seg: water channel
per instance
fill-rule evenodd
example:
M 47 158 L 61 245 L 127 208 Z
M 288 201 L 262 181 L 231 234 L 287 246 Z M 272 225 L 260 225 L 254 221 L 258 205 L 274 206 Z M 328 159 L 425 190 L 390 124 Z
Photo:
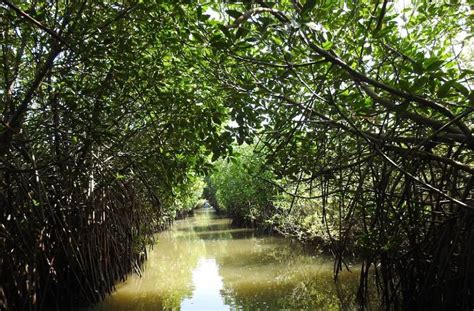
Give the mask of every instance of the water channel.
M 333 259 L 303 249 L 299 244 L 280 237 L 260 235 L 251 229 L 231 227 L 229 218 L 218 218 L 213 209 L 202 209 L 195 212 L 195 216 L 176 222 L 170 230 L 158 234 L 156 243 L 149 253 L 142 277 L 135 275 L 128 276 L 127 281 L 117 286 L 117 290 L 95 309 L 100 311 L 117 310 L 255 310 L 305 309 L 310 310 L 352 310 L 357 285 L 358 271 L 342 273 L 336 285 L 333 279 Z

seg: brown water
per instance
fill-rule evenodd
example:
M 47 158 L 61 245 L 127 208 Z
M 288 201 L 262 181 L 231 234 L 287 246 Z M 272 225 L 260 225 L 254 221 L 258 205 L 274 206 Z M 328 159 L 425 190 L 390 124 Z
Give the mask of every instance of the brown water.
M 142 277 L 132 275 L 122 284 L 118 285 L 117 290 L 95 309 L 98 310 L 246 310 L 268 310 L 291 309 L 324 310 L 351 310 L 357 285 L 358 271 L 342 273 L 337 284 L 333 280 L 333 263 L 332 259 L 303 250 L 300 245 L 279 237 L 257 235 L 254 230 L 230 227 L 230 219 L 216 217 L 213 209 L 203 209 L 195 212 L 195 216 L 176 222 L 172 229 L 157 235 L 157 242 L 149 253 Z

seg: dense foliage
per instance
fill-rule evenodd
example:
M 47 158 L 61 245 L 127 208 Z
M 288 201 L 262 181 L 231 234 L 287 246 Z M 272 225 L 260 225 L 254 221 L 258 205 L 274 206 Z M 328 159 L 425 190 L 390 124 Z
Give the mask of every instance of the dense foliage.
M 186 23 L 195 23 L 179 5 L 168 2 L 129 3 L 82 1 L 3 1 L 0 7 L 2 53 L 0 85 L 2 120 L 0 132 L 0 306 L 12 309 L 57 307 L 98 301 L 132 269 L 137 270 L 145 255 L 145 246 L 154 232 L 167 226 L 177 214 L 182 214 L 194 204 L 196 174 L 208 170 L 207 159 L 211 152 L 218 153 L 227 146 L 219 136 L 225 93 L 210 82 L 205 72 L 196 68 L 195 63 L 206 66 L 203 50 L 188 46 L 185 39 L 190 34 Z
M 277 178 L 271 171 L 271 166 L 265 164 L 261 153 L 255 150 L 255 146 L 244 145 L 235 149 L 232 157 L 225 160 L 220 160 L 216 163 L 207 181 L 204 193 L 205 198 L 215 206 L 219 212 L 224 213 L 233 219 L 233 225 L 251 226 L 272 233 L 278 233 L 286 237 L 290 237 L 305 243 L 312 243 L 321 250 L 328 250 L 333 242 L 333 236 L 337 235 L 338 224 L 340 224 L 339 214 L 331 207 L 324 211 L 311 197 L 314 193 L 301 191 L 290 180 L 283 178 Z
M 230 20 L 214 35 L 225 61 L 220 68 L 221 78 L 226 86 L 234 91 L 232 115 L 242 130 L 257 129 L 259 134 L 259 148 L 277 178 L 294 181 L 282 185 L 292 192 L 295 200 L 308 200 L 320 207 L 320 214 L 323 221 L 330 212 L 337 214 L 338 228 L 332 238 L 336 272 L 343 268 L 354 242 L 360 247 L 363 260 L 358 298 L 361 304 L 366 304 L 371 280 L 375 278 L 384 307 L 416 309 L 453 307 L 467 309 L 474 304 L 472 292 L 474 271 L 469 263 L 473 260 L 473 205 L 474 170 L 472 70 L 461 53 L 462 45 L 472 42 L 472 17 L 469 4 L 461 1 L 409 1 L 403 2 L 375 1 L 309 1 L 228 5 L 220 12 Z
M 0 222 L 0 308 L 41 308 L 97 301 L 144 258 L 145 245 L 153 233 L 189 207 L 196 196 L 199 178 L 211 168 L 209 161 L 226 154 L 235 160 L 218 164 L 209 190 L 235 218 L 269 220 L 276 211 L 299 226 L 323 221 L 331 226 L 325 233 L 335 257 L 335 273 L 342 269 L 354 243 L 360 248 L 363 261 L 358 297 L 360 305 L 367 305 L 370 280 L 374 279 L 385 308 L 472 308 L 474 304 L 474 174 L 472 64 L 462 46 L 472 44 L 473 6 L 469 1 L 365 1 L 260 1 L 191 3 L 187 1 L 0 1 L 1 27 Z M 233 139 L 239 144 L 255 142 L 256 154 L 231 155 Z
M 273 212 L 274 207 L 272 202 L 276 194 L 276 190 L 274 186 L 266 182 L 261 178 L 272 179 L 272 173 L 265 170 L 262 165 L 263 160 L 254 154 L 250 146 L 246 146 L 237 149 L 233 157 L 226 160 L 221 160 L 215 165 L 214 172 L 211 176 L 208 182 L 208 187 L 216 189 L 216 192 L 208 195 L 208 199 L 215 204 L 218 209 L 233 218 L 235 223 L 243 225 L 255 225 L 264 226 L 269 217 Z

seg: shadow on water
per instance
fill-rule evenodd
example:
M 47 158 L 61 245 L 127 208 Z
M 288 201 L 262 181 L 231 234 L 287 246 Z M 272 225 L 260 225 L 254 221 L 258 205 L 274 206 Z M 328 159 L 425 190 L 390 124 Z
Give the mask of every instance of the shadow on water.
M 187 232 L 191 232 L 195 233 L 199 232 L 218 231 L 228 231 L 229 229 L 229 222 L 225 219 L 220 219 L 224 221 L 221 221 L 222 223 L 213 224 L 209 225 L 204 225 L 192 227 L 187 227 L 179 228 L 178 231 Z
M 249 239 L 255 236 L 254 232 L 251 229 L 250 231 L 246 229 L 233 229 L 229 230 L 212 231 L 206 232 L 200 232 L 196 233 L 196 236 L 203 240 L 224 240 Z
M 195 211 L 195 217 L 177 221 L 171 230 L 157 235 L 157 242 L 154 246 L 145 265 L 143 278 L 132 274 L 128 280 L 117 287 L 117 291 L 94 309 L 97 310 L 165 310 L 173 309 L 190 310 L 239 310 L 314 309 L 329 310 L 353 309 L 354 295 L 356 291 L 358 277 L 357 268 L 353 273 L 343 272 L 338 283 L 334 282 L 332 273 L 333 259 L 317 255 L 312 255 L 299 246 L 279 237 L 255 235 L 254 230 L 230 227 L 230 219 L 215 217 L 214 211 L 210 209 Z

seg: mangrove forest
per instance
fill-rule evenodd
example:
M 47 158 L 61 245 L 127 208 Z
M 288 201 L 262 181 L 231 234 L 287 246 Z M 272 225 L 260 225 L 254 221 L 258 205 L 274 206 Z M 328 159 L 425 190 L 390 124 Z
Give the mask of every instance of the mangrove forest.
M 470 0 L 102 0 L 0 0 L 0 310 L 13 310 L 474 310 L 474 2 Z

